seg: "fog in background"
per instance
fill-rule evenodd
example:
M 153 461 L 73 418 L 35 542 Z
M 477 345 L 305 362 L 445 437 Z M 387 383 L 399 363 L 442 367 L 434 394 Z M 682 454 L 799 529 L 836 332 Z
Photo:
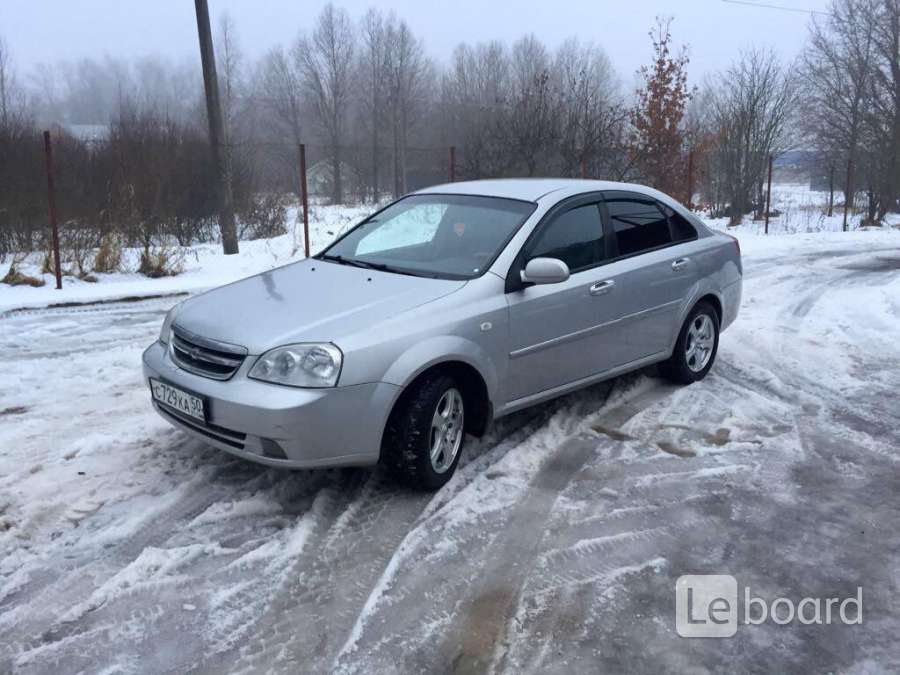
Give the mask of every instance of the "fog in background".
M 532 31 L 552 50 L 572 35 L 602 46 L 628 89 L 632 85 L 634 72 L 652 55 L 647 33 L 657 15 L 674 16 L 677 40 L 690 45 L 691 77 L 696 82 L 732 59 L 739 48 L 753 46 L 771 48 L 787 60 L 797 55 L 805 40 L 810 11 L 825 11 L 827 0 L 780 0 L 771 4 L 802 11 L 779 10 L 713 0 L 679 0 L 673 3 L 660 0 L 570 0 L 564 3 L 529 0 L 515 2 L 468 0 L 445 2 L 414 0 L 349 0 L 338 4 L 355 17 L 362 16 L 370 6 L 397 13 L 425 43 L 428 53 L 439 62 L 448 62 L 457 43 L 496 40 L 509 43 Z M 106 56 L 129 59 L 155 55 L 199 66 L 194 5 L 190 0 L 155 0 L 151 3 L 114 0 L 81 0 L 72 3 L 53 0 L 4 0 L 0 5 L 0 30 L 21 71 L 27 72 L 38 64 Z M 293 42 L 299 31 L 311 29 L 326 2 L 322 0 L 209 0 L 210 14 L 214 24 L 223 11 L 229 12 L 240 34 L 242 47 L 248 57 L 257 59 L 274 46 Z

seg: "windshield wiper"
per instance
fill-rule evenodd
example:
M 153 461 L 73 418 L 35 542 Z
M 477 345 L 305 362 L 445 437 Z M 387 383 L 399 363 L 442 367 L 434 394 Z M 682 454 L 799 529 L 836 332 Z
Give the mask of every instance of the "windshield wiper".
M 322 255 L 321 258 L 325 260 L 335 261 L 341 264 L 369 269 L 373 269 L 381 271 L 394 271 L 391 267 L 385 264 L 371 262 L 348 258 L 338 255 Z
M 437 279 L 442 278 L 435 273 L 422 270 L 413 270 L 395 267 L 382 263 L 378 263 L 348 258 L 338 255 L 323 254 L 317 257 L 321 259 L 335 262 L 346 265 L 404 275 L 417 277 Z

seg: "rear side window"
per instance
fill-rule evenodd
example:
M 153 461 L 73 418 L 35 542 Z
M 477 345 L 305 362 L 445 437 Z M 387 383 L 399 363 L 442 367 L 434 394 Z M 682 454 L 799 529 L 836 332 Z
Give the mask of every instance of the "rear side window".
M 670 223 L 673 240 L 676 242 L 688 241 L 697 238 L 697 232 L 693 225 L 688 220 L 678 213 L 667 206 L 662 206 L 668 216 Z
M 538 235 L 528 249 L 527 258 L 546 257 L 559 259 L 565 262 L 572 273 L 590 267 L 602 261 L 604 248 L 602 223 L 598 206 L 595 203 L 571 209 L 555 217 Z
M 667 216 L 655 201 L 635 195 L 612 193 L 605 199 L 615 236 L 619 255 L 631 255 L 672 243 L 672 237 Z

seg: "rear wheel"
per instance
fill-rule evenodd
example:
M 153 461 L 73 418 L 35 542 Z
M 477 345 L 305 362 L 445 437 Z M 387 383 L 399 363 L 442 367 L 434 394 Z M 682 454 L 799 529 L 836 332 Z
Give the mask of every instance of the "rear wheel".
M 465 436 L 465 402 L 459 386 L 451 376 L 436 374 L 414 383 L 402 397 L 391 414 L 382 444 L 382 456 L 385 462 L 402 481 L 416 488 L 433 490 L 442 486 L 452 477 L 458 463 Z
M 712 367 L 716 356 L 719 338 L 719 320 L 716 310 L 708 302 L 700 302 L 692 309 L 683 325 L 671 357 L 659 367 L 663 375 L 674 382 L 688 384 L 703 379 Z

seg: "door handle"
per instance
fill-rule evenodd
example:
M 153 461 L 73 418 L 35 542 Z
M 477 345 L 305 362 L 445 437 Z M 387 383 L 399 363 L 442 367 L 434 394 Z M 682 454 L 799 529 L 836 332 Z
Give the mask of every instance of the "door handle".
M 615 285 L 615 280 L 606 280 L 604 281 L 598 282 L 591 285 L 589 291 L 590 295 L 595 296 L 604 294 L 610 291 Z
M 679 271 L 686 268 L 690 262 L 690 258 L 679 258 L 674 261 L 671 266 L 674 271 Z

